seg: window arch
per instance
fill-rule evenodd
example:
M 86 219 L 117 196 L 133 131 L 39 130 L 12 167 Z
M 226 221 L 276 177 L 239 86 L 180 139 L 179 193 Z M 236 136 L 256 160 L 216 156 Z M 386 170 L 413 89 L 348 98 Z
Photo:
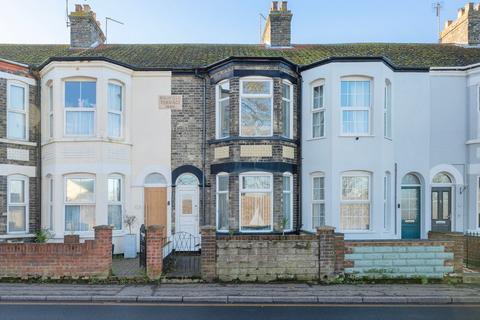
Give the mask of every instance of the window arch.
M 195 175 L 188 173 L 184 173 L 186 174 L 183 174 L 177 178 L 176 185 L 181 185 L 198 186 L 199 184 L 199 182 Z
M 19 175 L 11 175 L 7 177 L 7 233 L 28 233 L 29 228 L 28 224 L 29 218 L 29 179 L 27 176 Z
M 371 211 L 371 173 L 364 171 L 347 171 L 342 174 L 341 179 L 341 216 L 341 229 L 346 230 L 357 231 L 370 229 Z
M 162 174 L 158 173 L 151 173 L 145 177 L 144 184 L 147 185 L 166 185 L 167 183 L 166 179 Z
M 402 179 L 402 185 L 407 185 L 420 186 L 421 184 L 421 182 L 419 178 L 416 174 L 412 173 L 407 173 Z
M 440 172 L 435 175 L 432 180 L 432 183 L 437 184 L 452 184 L 453 182 L 453 180 L 449 174 L 445 172 Z
M 229 199 L 229 174 L 224 172 L 217 174 L 216 179 L 216 206 L 217 228 L 218 231 L 224 232 L 229 230 L 229 216 L 230 212 Z

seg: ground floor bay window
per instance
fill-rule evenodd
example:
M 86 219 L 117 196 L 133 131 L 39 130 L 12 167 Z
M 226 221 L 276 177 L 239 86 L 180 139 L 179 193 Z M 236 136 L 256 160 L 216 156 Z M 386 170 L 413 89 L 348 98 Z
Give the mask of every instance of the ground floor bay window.
M 272 174 L 266 173 L 258 173 L 245 173 L 240 175 L 240 232 L 268 232 L 273 230 L 273 178 Z
M 84 232 L 93 230 L 95 223 L 95 178 L 92 176 L 78 176 L 69 176 L 65 177 L 65 201 L 64 205 L 65 215 L 65 231 L 70 232 Z
M 342 231 L 361 231 L 370 229 L 370 213 L 371 209 L 370 196 L 370 183 L 371 177 L 369 173 L 365 172 L 360 172 L 352 171 L 350 172 L 345 172 L 341 178 L 341 187 L 340 220 L 340 226 Z

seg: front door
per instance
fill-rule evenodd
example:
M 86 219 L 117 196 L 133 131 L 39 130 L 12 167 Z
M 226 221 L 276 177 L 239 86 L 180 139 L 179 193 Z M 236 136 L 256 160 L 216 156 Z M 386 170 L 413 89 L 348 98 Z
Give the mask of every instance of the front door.
M 402 235 L 402 239 L 420 239 L 420 211 L 421 206 L 420 199 L 420 187 L 412 186 L 405 186 L 401 188 L 401 213 L 402 223 L 401 227 Z
M 155 225 L 159 225 L 167 227 L 167 187 L 146 187 L 144 190 L 144 200 L 145 224 L 146 226 Z
M 432 231 L 445 232 L 451 232 L 451 187 L 432 187 Z
M 177 202 L 176 204 L 177 212 L 176 233 L 185 232 L 194 236 L 197 237 L 199 236 L 199 219 L 198 196 L 198 188 L 190 186 L 178 186 L 177 189 Z

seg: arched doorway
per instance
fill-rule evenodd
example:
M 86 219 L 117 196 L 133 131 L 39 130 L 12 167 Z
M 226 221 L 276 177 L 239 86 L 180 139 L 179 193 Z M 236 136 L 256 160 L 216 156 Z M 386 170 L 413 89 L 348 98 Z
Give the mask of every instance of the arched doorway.
M 163 226 L 167 229 L 167 182 L 165 178 L 162 174 L 158 173 L 151 173 L 145 178 L 144 185 L 144 219 L 146 226 L 155 225 L 159 225 Z
M 440 172 L 435 175 L 432 180 L 431 200 L 432 204 L 431 208 L 432 212 L 431 217 L 432 221 L 431 230 L 441 232 L 450 232 L 452 225 L 452 193 L 454 182 L 452 177 L 447 172 Z
M 401 235 L 402 239 L 419 239 L 421 235 L 421 182 L 418 176 L 412 173 L 409 173 L 403 177 L 402 181 L 401 190 Z
M 176 220 L 175 227 L 176 233 L 184 232 L 192 235 L 196 237 L 199 236 L 199 181 L 193 174 L 185 173 L 178 177 L 176 184 L 175 196 L 176 200 Z

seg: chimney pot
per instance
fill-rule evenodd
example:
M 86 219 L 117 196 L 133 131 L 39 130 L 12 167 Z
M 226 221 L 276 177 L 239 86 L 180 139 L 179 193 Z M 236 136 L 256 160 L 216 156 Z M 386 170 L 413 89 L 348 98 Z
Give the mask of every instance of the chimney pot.
M 84 4 L 84 11 L 87 12 L 91 12 L 91 8 L 88 4 Z
M 82 12 L 83 10 L 83 8 L 81 4 L 76 4 L 75 7 L 75 12 Z
M 278 11 L 278 1 L 272 1 L 271 11 Z
M 282 1 L 281 4 L 281 11 L 288 11 L 288 2 L 286 1 Z

